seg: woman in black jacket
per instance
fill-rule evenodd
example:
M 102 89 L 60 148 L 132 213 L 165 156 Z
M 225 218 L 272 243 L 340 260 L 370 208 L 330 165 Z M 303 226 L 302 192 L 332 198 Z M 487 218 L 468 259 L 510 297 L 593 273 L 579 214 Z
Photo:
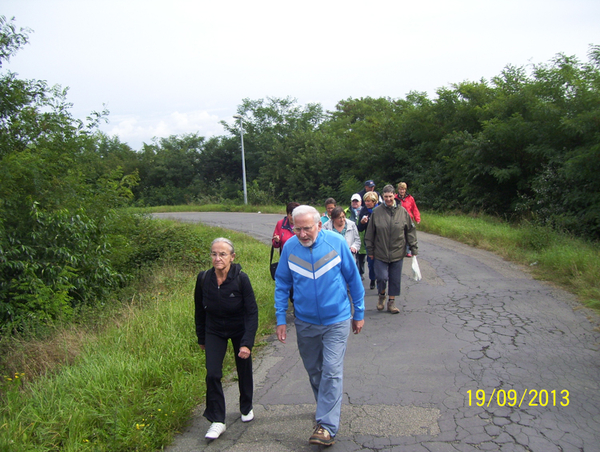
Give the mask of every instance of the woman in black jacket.
M 225 400 L 221 383 L 223 361 L 227 349 L 228 339 L 232 342 L 237 370 L 240 395 L 239 401 L 242 422 L 250 422 L 254 417 L 252 408 L 253 388 L 252 365 L 251 353 L 258 325 L 258 310 L 253 290 L 248 276 L 241 271 L 241 265 L 233 263 L 235 254 L 232 242 L 225 238 L 217 238 L 211 244 L 211 255 L 213 268 L 198 274 L 195 290 L 195 319 L 198 342 L 206 357 L 206 408 L 203 415 L 212 423 L 205 436 L 208 439 L 216 439 L 226 430 L 225 419 Z

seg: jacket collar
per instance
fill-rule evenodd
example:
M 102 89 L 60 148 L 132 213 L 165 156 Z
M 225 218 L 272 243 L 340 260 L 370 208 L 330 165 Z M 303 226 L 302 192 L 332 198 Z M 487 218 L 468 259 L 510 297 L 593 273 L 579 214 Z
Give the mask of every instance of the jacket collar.
M 394 205 L 389 207 L 385 203 L 385 202 L 380 205 L 382 206 L 388 210 L 393 210 L 398 208 L 398 203 L 396 199 L 394 199 Z
M 287 215 L 285 216 L 283 220 L 282 227 L 283 228 L 293 232 L 293 229 L 288 219 Z

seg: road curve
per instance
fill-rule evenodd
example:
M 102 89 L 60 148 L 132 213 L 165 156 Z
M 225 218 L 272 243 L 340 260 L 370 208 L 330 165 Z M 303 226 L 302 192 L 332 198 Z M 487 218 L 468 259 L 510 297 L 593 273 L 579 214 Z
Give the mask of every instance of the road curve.
M 398 304 L 402 314 L 392 315 L 376 310 L 377 293 L 367 288 L 365 326 L 360 335 L 351 335 L 345 362 L 344 397 L 341 428 L 332 451 L 531 451 L 538 452 L 571 451 L 600 451 L 600 338 L 598 316 L 577 304 L 573 296 L 546 283 L 533 280 L 523 268 L 484 251 L 427 233 L 419 233 L 419 261 L 424 279 L 418 283 L 411 279 L 406 265 Z M 227 431 L 217 440 L 209 443 L 203 438 L 209 423 L 199 413 L 166 451 L 315 451 L 318 447 L 308 445 L 314 413 L 314 399 L 295 344 L 294 321 L 290 321 L 287 346 L 272 339 L 255 359 L 255 421 L 243 424 L 239 419 L 236 385 L 227 386 Z M 218 226 L 245 232 L 268 244 L 279 215 L 239 213 L 168 213 L 155 216 Z

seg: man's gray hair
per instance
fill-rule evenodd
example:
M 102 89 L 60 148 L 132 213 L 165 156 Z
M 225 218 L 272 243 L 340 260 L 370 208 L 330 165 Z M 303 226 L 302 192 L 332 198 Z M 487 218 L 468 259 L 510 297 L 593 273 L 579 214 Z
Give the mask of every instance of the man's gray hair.
M 303 216 L 308 214 L 312 215 L 316 225 L 319 223 L 321 217 L 318 211 L 314 207 L 306 205 L 300 205 L 295 208 L 292 213 L 292 217 L 295 224 L 296 217 Z
M 231 240 L 228 239 L 223 237 L 219 237 L 219 238 L 214 239 L 211 244 L 211 249 L 212 251 L 212 247 L 215 243 L 222 242 L 226 243 L 231 249 L 231 253 L 233 254 L 235 253 L 234 248 L 234 246 Z
M 393 185 L 389 184 L 383 187 L 382 193 L 395 193 L 395 189 L 394 189 Z

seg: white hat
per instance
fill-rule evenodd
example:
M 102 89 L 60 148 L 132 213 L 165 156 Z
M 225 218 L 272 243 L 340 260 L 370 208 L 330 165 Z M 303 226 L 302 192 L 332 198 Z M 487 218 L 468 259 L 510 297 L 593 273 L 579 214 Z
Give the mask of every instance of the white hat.
M 361 201 L 361 198 L 359 194 L 356 193 L 352 195 L 351 200 L 352 201 L 356 200 Z

